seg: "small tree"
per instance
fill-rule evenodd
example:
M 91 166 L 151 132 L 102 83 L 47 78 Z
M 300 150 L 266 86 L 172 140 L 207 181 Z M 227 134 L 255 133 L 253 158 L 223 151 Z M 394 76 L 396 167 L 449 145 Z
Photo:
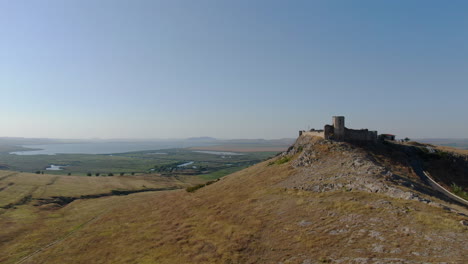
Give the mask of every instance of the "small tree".
M 114 176 L 113 173 L 108 173 L 108 176 Z
M 71 176 L 71 173 L 68 173 L 68 176 Z
M 122 172 L 121 171 L 120 176 L 124 176 L 124 173 Z
M 131 174 L 132 176 L 135 175 L 135 172 L 132 172 Z
M 405 137 L 404 140 L 406 142 L 410 141 L 411 140 L 407 137 Z
M 100 173 L 95 173 L 95 176 L 100 176 Z
M 87 173 L 87 176 L 92 176 L 92 174 L 91 173 Z
M 40 171 L 36 171 L 36 174 L 40 174 L 41 172 Z

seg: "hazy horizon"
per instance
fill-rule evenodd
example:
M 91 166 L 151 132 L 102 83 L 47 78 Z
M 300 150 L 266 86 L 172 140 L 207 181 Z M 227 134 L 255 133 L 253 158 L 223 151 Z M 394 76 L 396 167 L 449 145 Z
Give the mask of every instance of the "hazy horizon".
M 272 141 L 279 140 L 293 140 L 297 138 L 297 136 L 278 138 L 219 138 L 207 136 L 198 136 L 182 138 L 54 138 L 42 137 L 44 138 L 36 137 L 18 137 L 0 136 L 0 140 L 3 139 L 8 140 L 8 139 L 41 140 L 47 140 L 70 141 L 126 141 L 130 142 L 135 141 L 135 142 L 154 141 L 181 141 L 202 138 L 210 138 L 206 140 L 224 141 L 247 140 L 268 140 Z M 439 137 L 432 137 L 427 138 L 410 138 L 410 140 L 430 141 L 447 140 L 464 141 L 468 141 L 468 138 L 451 138 L 447 137 L 443 138 Z M 397 137 L 397 139 L 402 139 L 405 137 Z
M 267 141 L 284 140 L 289 140 L 294 139 L 297 137 L 283 138 L 272 138 L 268 139 L 264 138 L 218 138 L 206 136 L 195 137 L 179 138 L 58 138 L 36 137 L 8 137 L 0 136 L 0 140 L 36 140 L 69 141 L 129 141 L 180 141 L 189 140 L 198 141 L 211 141 L 209 140 L 220 141 L 251 140 L 263 140 Z
M 299 130 L 312 128 L 321 129 L 336 115 L 345 115 L 348 128 L 367 128 L 383 133 L 395 134 L 399 138 L 468 138 L 468 101 L 468 3 L 463 1 L 362 1 L 358 3 L 345 1 L 214 1 L 210 0 L 192 1 L 56 0 L 46 1 L 0 1 L 0 91 L 3 99 L 0 108 L 0 137 L 75 139 L 179 139 L 202 136 L 224 139 L 275 139 L 296 137 Z
M 210 138 L 206 140 L 272 140 L 291 139 L 296 137 L 285 138 L 287 137 L 281 138 L 273 138 L 269 139 L 261 138 L 218 138 L 207 136 L 194 136 L 183 138 L 100 138 L 96 137 L 84 138 L 65 138 L 67 137 L 61 138 L 39 137 L 24 137 L 4 136 L 0 136 L 0 139 L 34 139 L 57 140 L 140 140 L 187 140 L 203 138 Z

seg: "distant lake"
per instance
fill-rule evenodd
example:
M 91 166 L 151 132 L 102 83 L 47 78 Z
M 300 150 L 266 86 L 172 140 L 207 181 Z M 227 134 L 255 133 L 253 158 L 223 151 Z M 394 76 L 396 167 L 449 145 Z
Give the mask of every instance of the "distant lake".
M 245 155 L 242 153 L 229 152 L 223 151 L 208 151 L 201 150 L 197 151 L 192 151 L 194 152 L 208 154 L 217 155 L 230 156 L 241 155 Z
M 205 146 L 210 144 L 200 142 L 178 141 L 167 141 L 163 142 L 110 142 L 88 143 L 78 143 L 56 144 L 32 145 L 22 145 L 22 147 L 28 148 L 39 149 L 41 150 L 21 151 L 12 152 L 9 154 L 24 155 L 44 155 L 67 154 L 104 154 L 121 153 L 139 151 L 155 150 L 175 148 L 182 148 L 198 146 Z M 156 153 L 160 155 L 164 153 Z
M 47 170 L 56 171 L 63 170 L 62 168 L 67 166 L 55 165 L 51 164 L 53 165 L 51 165 L 45 169 Z
M 184 167 L 190 165 L 194 163 L 193 161 L 189 161 L 191 162 L 187 162 L 179 165 L 176 167 Z

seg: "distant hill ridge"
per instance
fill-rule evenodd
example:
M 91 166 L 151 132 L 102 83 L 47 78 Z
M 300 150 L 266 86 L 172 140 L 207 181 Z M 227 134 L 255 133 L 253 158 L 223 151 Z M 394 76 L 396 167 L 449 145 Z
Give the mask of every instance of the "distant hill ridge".
M 216 138 L 204 136 L 205 137 L 193 137 L 187 138 L 187 140 L 192 141 L 213 141 L 217 140 Z

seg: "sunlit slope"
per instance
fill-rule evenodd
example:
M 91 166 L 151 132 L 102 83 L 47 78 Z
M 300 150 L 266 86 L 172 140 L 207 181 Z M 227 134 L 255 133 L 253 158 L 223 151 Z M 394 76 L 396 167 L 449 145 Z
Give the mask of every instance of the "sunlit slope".
M 398 157 L 393 158 L 343 143 L 334 143 L 312 138 L 300 138 L 294 147 L 285 154 L 228 176 L 191 194 L 184 191 L 147 192 L 123 196 L 74 201 L 63 208 L 51 211 L 39 210 L 35 219 L 23 218 L 24 226 L 34 225 L 27 234 L 18 230 L 4 233 L 0 251 L 8 253 L 0 261 L 11 263 L 23 259 L 23 263 L 279 263 L 399 263 L 443 262 L 462 263 L 467 261 L 467 228 L 459 222 L 467 219 L 464 208 L 440 199 L 420 180 L 408 164 L 397 162 Z M 20 218 L 12 209 L 1 216 L 3 226 L 12 218 Z M 46 236 L 50 230 L 52 235 Z
M 0 263 L 14 263 L 24 256 L 77 230 L 85 223 L 112 208 L 121 196 L 129 193 L 142 191 L 167 190 L 187 187 L 201 180 L 191 177 L 166 177 L 154 175 L 99 177 L 62 176 L 42 174 L 23 173 L 8 171 L 0 171 Z M 96 199 L 100 197 L 108 197 Z
M 23 173 L 7 171 L 0 171 L 0 208 L 10 207 L 23 204 L 30 201 L 34 204 L 35 200 L 59 196 L 72 197 L 76 198 L 87 195 L 96 195 L 109 193 L 113 191 L 124 190 L 130 191 L 135 190 L 142 190 L 156 188 L 167 188 L 171 189 L 184 187 L 189 185 L 189 184 L 173 177 L 164 177 L 156 175 L 130 176 L 97 177 L 71 176 L 63 176 L 40 174 Z M 187 176 L 183 181 L 189 180 Z

